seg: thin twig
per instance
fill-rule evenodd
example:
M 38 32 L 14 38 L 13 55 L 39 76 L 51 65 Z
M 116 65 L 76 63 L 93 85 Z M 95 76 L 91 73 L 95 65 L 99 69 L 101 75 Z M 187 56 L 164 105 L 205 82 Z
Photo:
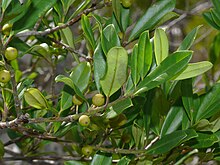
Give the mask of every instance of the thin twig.
M 75 17 L 66 23 L 62 25 L 58 26 L 48 29 L 47 29 L 43 31 L 29 31 L 21 32 L 15 35 L 18 37 L 31 36 L 31 35 L 38 36 L 44 36 L 52 33 L 59 30 L 64 29 L 67 27 L 72 25 L 80 20 L 82 15 L 84 14 L 87 15 L 91 12 L 96 11 L 94 10 L 100 9 L 106 6 L 108 6 L 111 4 L 109 3 L 103 3 L 105 4 L 100 4 L 92 7 L 83 11 L 83 12 L 79 14 Z

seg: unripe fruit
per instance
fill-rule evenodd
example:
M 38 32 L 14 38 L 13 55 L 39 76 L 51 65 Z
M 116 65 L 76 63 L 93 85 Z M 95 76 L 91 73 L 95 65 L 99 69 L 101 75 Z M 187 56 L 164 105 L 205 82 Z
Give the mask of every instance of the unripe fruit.
M 91 146 L 87 145 L 83 147 L 82 146 L 82 151 L 83 155 L 88 156 L 90 156 L 92 154 L 93 150 L 93 148 Z
M 1 70 L 0 73 L 0 82 L 4 83 L 8 83 L 6 82 L 10 81 L 11 76 L 9 71 L 5 70 Z
M 128 8 L 131 6 L 133 2 L 132 1 L 134 0 L 124 0 L 120 1 L 122 2 L 123 7 Z
M 79 124 L 82 126 L 86 127 L 89 126 L 90 122 L 90 120 L 89 116 L 85 115 L 81 115 L 83 116 L 80 116 L 79 120 Z
M 10 34 L 10 32 L 12 28 L 12 24 L 7 24 L 9 23 L 5 24 L 2 28 L 2 33 L 6 35 L 7 36 L 11 35 Z
M 83 100 L 79 97 L 76 95 L 74 95 L 72 99 L 72 102 L 76 105 L 81 105 L 83 102 Z
M 93 96 L 92 101 L 93 105 L 97 106 L 101 106 L 104 105 L 105 101 L 105 97 L 101 94 L 97 94 Z
M 5 56 L 7 60 L 13 60 L 17 58 L 18 54 L 18 52 L 16 48 L 12 47 L 8 47 L 5 51 Z

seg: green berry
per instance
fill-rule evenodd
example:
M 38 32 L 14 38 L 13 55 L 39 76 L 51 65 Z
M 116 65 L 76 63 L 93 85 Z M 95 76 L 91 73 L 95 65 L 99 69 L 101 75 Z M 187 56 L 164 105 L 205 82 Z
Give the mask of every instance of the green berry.
M 86 127 L 89 126 L 90 122 L 90 120 L 89 116 L 85 115 L 81 115 L 83 116 L 80 116 L 79 120 L 79 124 L 82 126 Z
M 87 145 L 83 147 L 82 146 L 82 151 L 83 155 L 88 156 L 90 156 L 93 152 L 93 147 L 92 147 L 88 145 Z
M 121 1 L 123 6 L 123 7 L 128 8 L 130 8 L 133 2 L 131 1 L 133 0 L 123 0 Z
M 12 28 L 12 24 L 7 24 L 9 23 L 5 24 L 2 28 L 2 33 L 6 35 L 7 36 L 11 35 L 10 34 L 10 32 Z
M 10 61 L 16 59 L 18 55 L 18 52 L 16 48 L 12 47 L 8 47 L 5 51 L 5 58 Z
M 104 105 L 105 101 L 105 97 L 101 94 L 97 94 L 93 96 L 92 101 L 93 105 L 98 106 L 98 107 Z
M 1 70 L 0 73 L 0 82 L 5 83 L 9 82 L 11 78 L 10 72 L 6 70 Z

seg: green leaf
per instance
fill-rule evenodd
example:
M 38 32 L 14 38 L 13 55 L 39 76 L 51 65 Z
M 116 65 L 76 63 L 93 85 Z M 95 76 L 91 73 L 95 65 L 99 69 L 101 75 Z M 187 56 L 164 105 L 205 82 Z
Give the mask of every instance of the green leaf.
M 82 93 L 85 91 L 90 81 L 91 71 L 91 67 L 89 62 L 82 62 L 76 66 L 72 72 L 71 71 L 70 77 L 75 85 L 77 86 Z
M 181 83 L 181 87 L 182 99 L 183 105 L 187 114 L 188 117 L 192 122 L 193 118 L 193 114 L 192 114 L 194 110 L 193 94 L 192 83 L 192 79 L 185 79 L 187 80 L 183 80 Z
M 119 89 L 120 89 L 122 85 L 123 85 L 127 78 L 127 74 L 128 56 L 126 50 L 122 47 L 114 47 L 108 52 L 107 57 L 107 71 L 103 80 L 100 81 L 100 83 L 102 87 L 102 89 L 106 96 L 109 97 L 113 94 Z
M 129 23 L 129 19 L 130 11 L 128 8 L 123 8 L 120 2 L 121 1 L 116 0 L 112 0 L 112 6 L 114 14 L 116 19 L 119 24 L 120 28 L 123 32 L 125 31 Z
M 87 164 L 81 161 L 76 161 L 72 160 L 70 161 L 66 161 L 65 160 L 64 165 L 87 165 Z
M 106 71 L 106 65 L 105 56 L 101 48 L 101 46 L 99 43 L 96 49 L 95 49 L 93 57 L 94 65 L 94 78 L 96 85 L 97 89 L 99 92 L 99 93 L 101 92 L 101 88 L 100 81 L 104 76 Z
M 0 141 L 0 161 L 2 159 L 5 153 L 4 146 L 3 142 L 2 141 L 1 139 Z
M 48 108 L 48 104 L 46 99 L 45 98 L 39 90 L 35 88 L 31 88 L 27 89 L 24 93 L 24 97 L 26 102 L 31 106 L 37 109 L 44 109 Z
M 95 38 L 94 37 L 94 33 L 93 33 L 91 25 L 87 16 L 83 14 L 81 18 L 81 21 L 82 29 L 84 33 L 86 39 L 89 43 L 89 44 L 92 49 L 92 51 L 94 51 L 96 46 Z
M 217 25 L 213 19 L 211 12 L 207 12 L 203 13 L 203 16 L 207 22 L 208 23 L 213 27 L 218 30 L 220 30 L 220 26 Z
M 74 83 L 71 78 L 67 77 L 63 75 L 58 75 L 55 79 L 56 82 L 62 82 L 70 87 L 74 90 L 77 95 L 85 101 L 86 101 L 86 99 L 80 90 Z
M 192 63 L 188 64 L 186 68 L 176 76 L 175 75 L 174 80 L 181 80 L 190 78 L 195 77 L 204 73 L 210 69 L 212 68 L 213 64 L 208 61 L 201 61 L 203 62 Z
M 162 127 L 161 132 L 161 137 L 165 136 L 163 135 L 169 134 L 173 132 L 178 129 L 179 126 L 181 125 L 183 116 L 183 109 L 182 107 L 174 106 L 173 106 L 168 113 Z
M 91 165 L 97 165 L 97 163 L 101 165 L 112 165 L 112 157 L 111 156 L 107 156 L 103 154 L 95 154 L 91 163 Z
M 174 132 L 170 134 L 168 134 L 164 136 L 158 141 L 151 146 L 146 152 L 149 154 L 161 154 L 165 153 L 169 151 L 180 144 L 182 141 L 183 140 L 187 137 L 187 134 L 183 131 L 178 131 Z
M 131 160 L 127 158 L 124 156 L 124 158 L 123 156 L 117 164 L 118 165 L 129 165 L 129 164 Z
M 89 6 L 87 5 L 90 5 L 91 0 L 86 0 L 82 1 L 80 4 L 79 2 L 79 7 L 78 5 L 76 11 L 75 9 L 72 15 L 68 18 L 69 21 L 75 17 L 87 7 Z
M 216 83 L 214 87 L 206 94 L 203 100 L 200 105 L 199 109 L 198 109 L 196 117 L 196 121 L 210 117 L 216 113 L 219 112 L 220 102 L 220 94 L 219 96 L 220 90 L 220 83 Z
M 73 89 L 66 85 L 64 85 L 63 91 L 61 93 L 61 106 L 60 113 L 67 109 L 71 107 L 73 103 L 72 102 L 72 98 L 74 94 L 74 93 Z
M 123 111 L 132 106 L 133 106 L 132 101 L 130 98 L 126 98 L 126 99 L 119 100 L 114 104 L 110 107 L 108 108 L 109 110 L 106 115 L 106 118 L 111 119 L 109 118 L 113 118 L 117 116 L 123 112 Z
M 164 1 L 159 1 L 150 7 L 145 13 L 137 22 L 134 27 L 130 35 L 128 40 L 131 41 L 134 39 L 136 39 L 143 31 L 152 29 L 165 15 L 173 10 L 175 6 L 176 1 L 174 0 L 168 0 Z
M 131 75 L 133 82 L 135 86 L 137 85 L 140 79 L 140 74 L 138 72 L 138 56 L 139 58 L 138 53 L 138 45 L 136 44 L 133 49 L 131 57 Z
M 36 23 L 40 17 L 41 18 L 51 7 L 53 7 L 57 0 L 46 0 L 48 1 L 42 0 L 34 0 L 30 1 L 32 2 L 30 6 L 24 16 L 16 22 L 15 21 L 15 26 L 13 26 L 13 28 L 16 32 L 16 33 L 25 29 L 33 28 Z
M 154 36 L 154 47 L 156 62 L 158 66 L 168 55 L 169 51 L 169 44 L 167 36 L 164 30 L 160 29 L 156 29 Z
M 195 140 L 195 144 L 191 146 L 194 148 L 206 148 L 210 147 L 215 143 L 219 141 L 217 136 L 215 134 L 199 133 L 198 132 L 198 136 Z
M 104 54 L 106 55 L 111 48 L 116 46 L 120 46 L 120 41 L 118 37 L 117 33 L 113 24 L 111 24 L 109 25 L 103 29 L 102 33 L 101 34 L 101 44 Z
M 188 50 L 192 45 L 197 35 L 197 33 L 199 29 L 201 26 L 202 25 L 198 26 L 195 28 L 188 34 L 187 35 L 182 42 L 178 49 L 179 50 Z
M 12 0 L 2 0 L 1 5 L 2 9 L 2 13 L 4 13 L 7 8 L 10 4 Z
M 149 31 L 147 31 L 142 33 L 139 39 L 138 46 L 138 53 L 137 62 L 138 62 L 137 66 L 138 74 L 140 74 L 142 81 L 147 74 L 151 66 L 152 60 L 152 47 L 150 41 L 149 35 Z
M 184 69 L 190 60 L 192 56 L 192 51 L 179 51 L 181 52 L 176 52 L 169 56 L 163 61 L 162 61 L 160 65 L 155 68 L 150 74 L 145 77 L 143 81 L 139 83 L 135 92 L 134 95 L 138 95 L 139 94 L 147 91 L 158 86 L 166 81 L 170 79 L 175 75 L 176 75 Z
M 61 34 L 61 38 L 63 42 L 64 43 L 68 45 L 72 48 L 76 47 L 74 45 L 74 41 L 72 32 L 70 28 L 68 27 L 64 28 L 66 29 L 62 29 L 60 30 Z M 58 23 L 58 27 L 59 26 L 63 25 L 63 23 Z

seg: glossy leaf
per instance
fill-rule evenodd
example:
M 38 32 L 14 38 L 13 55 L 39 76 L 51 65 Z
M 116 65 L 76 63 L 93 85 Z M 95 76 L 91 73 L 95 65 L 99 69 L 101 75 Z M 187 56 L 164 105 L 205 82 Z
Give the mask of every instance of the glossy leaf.
M 179 50 L 188 50 L 192 45 L 197 35 L 197 33 L 199 29 L 201 26 L 198 26 L 195 28 L 189 33 L 187 35 L 182 42 L 178 49 Z
M 86 164 L 80 161 L 70 160 L 72 161 L 66 161 L 65 160 L 64 165 L 86 165 Z
M 86 101 L 86 99 L 80 90 L 74 83 L 71 78 L 67 77 L 63 75 L 58 75 L 55 79 L 56 82 L 62 82 L 72 88 L 79 97 Z
M 91 67 L 89 62 L 82 62 L 76 66 L 72 72 L 71 71 L 70 77 L 75 85 L 77 86 L 82 93 L 85 91 L 89 83 L 91 74 Z
M 179 51 L 181 52 L 176 52 L 169 56 L 163 61 L 162 61 L 160 65 L 155 68 L 150 74 L 146 76 L 142 82 L 138 85 L 136 90 L 135 95 L 145 92 L 151 89 L 156 87 L 161 84 L 170 79 L 175 75 L 176 75 L 184 69 L 190 60 L 192 56 L 192 52 L 190 51 Z
M 200 121 L 199 120 L 207 118 L 213 115 L 219 111 L 220 103 L 220 94 L 219 96 L 220 90 L 220 83 L 216 83 L 214 87 L 206 94 L 202 102 L 201 103 L 196 116 L 196 121 Z
M 142 81 L 148 72 L 151 66 L 152 60 L 152 47 L 150 41 L 149 35 L 149 31 L 147 31 L 142 33 L 139 39 L 138 45 L 138 49 L 137 66 L 138 74 L 141 76 Z
M 2 12 L 4 13 L 7 8 L 10 4 L 12 0 L 2 0 L 1 4 Z
M 48 108 L 48 104 L 46 99 L 45 98 L 39 90 L 35 88 L 30 88 L 26 90 L 24 94 L 25 101 L 31 106 L 37 109 L 44 109 Z
M 123 111 L 132 106 L 133 106 L 132 102 L 130 98 L 126 98 L 126 99 L 119 100 L 114 104 L 108 108 L 109 110 L 109 112 L 107 112 L 106 117 L 107 118 L 113 118 L 117 116 L 123 112 Z
M 90 46 L 93 51 L 94 51 L 94 50 L 96 46 L 96 44 L 93 31 L 92 32 L 92 27 L 89 20 L 87 16 L 83 14 L 81 18 L 81 21 L 82 29 L 84 33 L 85 37 L 89 43 Z
M 176 1 L 174 0 L 167 0 L 165 1 L 159 1 L 150 7 L 144 14 L 137 22 L 134 27 L 129 37 L 129 41 L 130 41 L 137 38 L 143 31 L 152 29 L 160 20 L 165 15 L 169 12 L 170 12 L 174 9 Z
M 145 151 L 149 154 L 161 154 L 169 151 L 180 144 L 182 140 L 187 137 L 187 134 L 183 131 L 177 131 L 175 132 L 174 132 L 170 134 L 168 134 L 164 136 L 158 141 L 149 148 L 149 150 Z
M 93 57 L 94 65 L 94 78 L 96 85 L 97 89 L 99 92 L 99 93 L 101 92 L 101 88 L 100 81 L 104 76 L 106 71 L 106 65 L 105 56 L 101 48 L 101 47 L 100 43 L 95 50 L 94 53 Z
M 163 135 L 169 134 L 173 132 L 178 129 L 179 126 L 181 125 L 183 116 L 183 109 L 182 107 L 174 106 L 173 106 L 168 113 L 162 127 L 161 132 L 161 137 L 165 136 Z
M 117 164 L 118 165 L 129 165 L 129 162 L 132 160 L 129 159 L 124 156 L 124 158 L 123 156 Z
M 56 0 L 46 0 L 48 1 L 42 0 L 32 0 L 32 2 L 29 8 L 25 14 L 21 19 L 16 22 L 14 28 L 16 31 L 17 32 L 21 31 L 25 29 L 33 28 L 36 23 L 40 17 L 44 15 L 51 7 L 53 7 L 56 2 Z
M 97 165 L 98 162 L 100 165 L 102 164 L 105 165 L 112 165 L 112 157 L 104 155 L 105 154 L 95 154 L 92 160 L 91 165 Z
M 113 24 L 111 24 L 109 25 L 103 29 L 102 33 L 101 34 L 101 43 L 102 49 L 105 55 L 107 55 L 108 51 L 113 47 L 118 46 L 120 46 L 120 41 L 118 37 L 117 33 Z
M 78 5 L 80 6 L 77 6 L 77 7 L 74 11 L 72 15 L 70 16 L 68 20 L 70 21 L 72 19 L 85 9 L 87 6 L 88 8 L 89 3 L 90 5 L 91 0 L 83 0 L 85 1 L 81 1 L 83 2 Z
M 181 87 L 182 99 L 183 105 L 187 114 L 188 118 L 192 121 L 193 120 L 193 116 L 192 112 L 193 113 L 195 108 L 194 107 L 193 94 L 192 83 L 192 79 L 186 79 L 188 80 L 183 80 L 181 83 Z
M 76 47 L 74 45 L 74 41 L 72 32 L 70 28 L 69 27 L 65 27 L 67 28 L 60 30 L 61 34 L 61 36 L 63 43 L 67 44 L 68 45 L 73 48 Z M 63 25 L 63 23 L 59 23 L 58 25 L 61 26 L 59 25 Z
M 157 65 L 158 65 L 168 56 L 169 50 L 169 44 L 167 36 L 164 30 L 160 29 L 156 29 L 154 36 L 154 49 L 156 61 Z
M 123 8 L 120 2 L 121 1 L 116 0 L 112 0 L 112 3 L 113 11 L 118 23 L 119 23 L 120 28 L 121 27 L 120 29 L 124 32 L 126 29 L 129 23 L 129 18 L 130 20 L 129 16 L 130 10 L 127 8 Z
M 106 96 L 108 97 L 115 93 L 117 90 L 121 88 L 121 87 L 125 82 L 127 78 L 127 73 L 128 57 L 127 53 L 125 49 L 121 47 L 114 47 L 108 52 L 107 57 L 107 71 L 105 75 L 104 79 L 101 80 L 100 83 L 102 87 L 102 89 Z
M 137 85 L 140 79 L 140 74 L 138 72 L 138 68 L 137 70 L 138 66 L 138 45 L 136 44 L 133 49 L 131 57 L 131 75 L 133 82 L 135 86 Z
M 211 12 L 206 12 L 202 14 L 204 15 L 203 16 L 207 22 L 208 23 L 213 27 L 218 30 L 220 30 L 220 28 L 215 22 L 212 17 L 212 16 Z
M 68 85 L 64 85 L 64 87 L 61 93 L 61 104 L 60 113 L 67 109 L 71 107 L 73 103 L 72 100 L 74 94 L 74 90 L 69 87 Z
M 203 62 L 192 63 L 188 64 L 186 68 L 175 77 L 174 80 L 181 80 L 190 78 L 195 77 L 204 73 L 210 69 L 212 68 L 213 64 L 207 61 L 201 61 Z
M 198 132 L 198 136 L 195 140 L 195 144 L 191 146 L 194 148 L 206 148 L 211 147 L 214 143 L 218 142 L 218 138 L 215 134 L 199 133 Z

